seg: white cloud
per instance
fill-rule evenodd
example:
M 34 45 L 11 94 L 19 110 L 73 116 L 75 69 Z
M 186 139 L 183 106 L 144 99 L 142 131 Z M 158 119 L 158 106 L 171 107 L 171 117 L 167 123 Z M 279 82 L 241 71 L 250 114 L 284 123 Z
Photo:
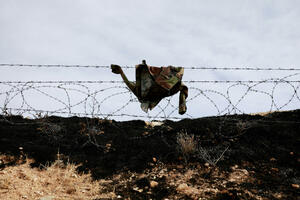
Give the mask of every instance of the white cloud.
M 220 67 L 224 66 L 283 67 L 290 67 L 299 68 L 300 64 L 299 50 L 300 46 L 300 2 L 295 0 L 282 1 L 278 0 L 246 0 L 214 1 L 195 0 L 183 1 L 163 0 L 146 1 L 134 0 L 125 1 L 119 0 L 102 1 L 96 0 L 55 0 L 47 1 L 29 0 L 25 1 L 17 0 L 13 1 L 0 1 L 0 63 L 59 64 L 73 64 L 108 65 L 112 63 L 123 65 L 135 65 L 145 58 L 149 64 L 160 66 L 165 65 L 188 66 L 211 66 Z M 50 80 L 54 79 L 93 80 L 121 80 L 118 76 L 113 75 L 108 71 L 97 73 L 93 70 L 64 70 L 62 75 L 52 70 L 25 71 L 1 69 L 0 80 Z M 268 73 L 192 71 L 186 71 L 184 80 L 202 79 L 262 79 L 277 76 L 283 76 L 287 73 Z M 130 71 L 129 78 L 134 79 L 134 72 Z

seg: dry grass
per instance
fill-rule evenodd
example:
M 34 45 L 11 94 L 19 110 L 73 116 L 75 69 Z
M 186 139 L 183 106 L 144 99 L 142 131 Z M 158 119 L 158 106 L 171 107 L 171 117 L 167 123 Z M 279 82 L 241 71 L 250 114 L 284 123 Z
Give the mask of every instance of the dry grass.
M 100 181 L 93 181 L 90 174 L 79 174 L 76 170 L 77 166 L 73 164 L 64 165 L 59 159 L 51 165 L 43 168 L 45 169 L 31 168 L 30 166 L 31 160 L 27 159 L 26 163 L 19 165 L 7 167 L 0 171 L 0 200 L 21 199 L 44 199 L 59 200 L 78 199 L 76 200 L 85 199 L 106 198 L 113 197 L 113 194 L 104 196 L 100 194 L 101 186 Z
M 179 150 L 182 154 L 186 162 L 190 156 L 194 153 L 196 152 L 197 148 L 197 142 L 194 137 L 194 135 L 189 135 L 186 133 L 185 133 L 182 132 L 177 135 L 177 142 L 179 146 Z

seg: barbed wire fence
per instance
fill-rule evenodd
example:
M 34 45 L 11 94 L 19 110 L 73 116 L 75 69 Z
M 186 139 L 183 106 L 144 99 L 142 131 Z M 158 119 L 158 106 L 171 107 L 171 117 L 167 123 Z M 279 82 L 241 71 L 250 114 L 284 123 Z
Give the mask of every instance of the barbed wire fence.
M 106 118 L 130 119 L 135 118 L 139 118 L 151 120 L 158 120 L 171 119 L 176 120 L 186 118 L 195 118 L 199 117 L 192 112 L 188 112 L 182 116 L 176 115 L 178 108 L 174 102 L 173 97 L 165 98 L 164 103 L 160 103 L 155 110 L 145 114 L 141 112 L 136 112 L 138 105 L 138 100 L 125 86 L 124 81 L 77 81 L 0 81 L 1 88 L 0 95 L 1 104 L 0 107 L 2 114 L 27 115 L 37 116 L 44 115 L 83 116 Z M 187 101 L 188 105 L 200 99 L 205 99 L 205 104 L 210 104 L 215 110 L 214 115 L 241 114 L 245 113 L 240 105 L 246 101 L 246 97 L 253 93 L 263 95 L 265 100 L 264 104 L 269 104 L 269 108 L 264 109 L 269 112 L 282 110 L 292 103 L 300 105 L 299 91 L 300 83 L 299 79 L 300 69 L 294 68 L 269 68 L 239 67 L 185 67 L 185 69 L 192 70 L 235 70 L 258 71 L 290 71 L 297 72 L 284 77 L 261 80 L 183 80 L 189 87 L 189 97 Z M 61 68 L 96 68 L 109 69 L 111 66 L 89 65 L 39 65 L 17 64 L 0 64 L 0 67 L 23 67 L 52 68 L 56 67 Z M 280 105 L 277 101 L 275 94 L 279 87 L 283 84 L 290 93 L 285 96 L 286 102 Z M 244 87 L 242 94 L 237 99 L 231 94 L 234 89 Z M 211 85 L 222 85 L 221 90 L 215 89 Z M 132 66 L 122 66 L 123 69 L 130 69 L 135 68 Z M 223 102 L 222 106 L 218 103 L 221 98 Z M 193 111 L 198 110 L 189 107 L 189 110 Z M 194 104 L 203 104 L 200 101 Z M 57 107 L 50 110 L 48 107 Z
M 185 67 L 186 70 L 199 71 L 207 70 L 218 71 L 270 71 L 288 72 L 288 75 L 260 80 L 182 80 L 189 87 L 189 96 L 187 100 L 188 111 L 183 115 L 178 115 L 178 99 L 176 95 L 163 99 L 152 111 L 145 113 L 141 111 L 139 101 L 125 85 L 123 81 L 115 80 L 79 80 L 69 81 L 57 80 L 45 81 L 41 80 L 27 81 L 0 81 L 0 121 L 3 120 L 14 125 L 27 125 L 27 123 L 17 123 L 7 120 L 7 116 L 18 115 L 26 116 L 46 120 L 31 122 L 38 124 L 39 128 L 48 138 L 50 142 L 59 143 L 61 134 L 57 134 L 65 129 L 59 125 L 47 120 L 48 116 L 54 115 L 70 117 L 76 116 L 87 118 L 84 130 L 87 137 L 81 147 L 90 144 L 105 152 L 109 151 L 96 136 L 101 132 L 103 127 L 98 125 L 94 122 L 94 118 L 114 119 L 123 121 L 132 119 L 155 120 L 177 120 L 203 117 L 205 110 L 210 108 L 206 115 L 219 117 L 215 122 L 216 136 L 227 140 L 232 140 L 245 134 L 250 125 L 248 121 L 243 121 L 228 116 L 235 114 L 243 114 L 257 111 L 268 112 L 300 108 L 300 69 L 293 68 L 217 67 Z M 210 141 L 194 137 L 193 132 L 190 136 L 178 133 L 177 140 L 182 136 L 185 141 L 192 137 L 196 149 L 193 154 L 214 166 L 230 148 L 231 143 L 210 144 L 206 145 L 204 143 Z M 89 68 L 110 70 L 110 66 L 90 65 L 39 65 L 17 64 L 0 64 L 2 68 L 75 68 Z M 267 120 L 260 120 L 256 122 L 267 124 L 268 123 L 300 124 L 300 120 L 284 121 L 273 121 Z M 168 142 L 160 132 L 155 132 L 147 134 L 146 138 L 159 133 L 163 142 L 169 146 Z M 226 126 L 232 126 L 232 130 L 236 128 L 236 134 L 230 136 L 226 131 Z M 139 140 L 142 136 L 135 136 L 127 138 L 131 140 Z M 123 69 L 134 69 L 134 66 L 122 66 Z M 185 145 L 177 143 L 179 148 Z M 250 111 L 254 107 L 256 111 Z
M 187 100 L 188 110 L 186 114 L 182 116 L 177 114 L 178 110 L 178 104 L 174 97 L 165 98 L 154 110 L 147 113 L 140 112 L 139 103 L 136 97 L 130 92 L 122 81 L 108 80 L 91 81 L 87 80 L 63 81 L 0 81 L 1 88 L 0 93 L 0 108 L 3 115 L 14 115 L 41 116 L 45 115 L 78 116 L 97 117 L 101 118 L 122 120 L 132 119 L 163 120 L 167 119 L 174 120 L 178 120 L 186 118 L 197 118 L 201 117 L 201 104 L 205 107 L 212 107 L 215 111 L 209 115 L 222 116 L 220 115 L 239 114 L 247 113 L 244 110 L 245 104 L 251 104 L 249 98 L 252 94 L 252 99 L 258 100 L 256 96 L 262 97 L 263 104 L 268 105 L 263 111 L 271 112 L 283 110 L 290 106 L 294 108 L 299 108 L 300 102 L 300 95 L 299 91 L 300 85 L 300 69 L 294 68 L 279 68 L 231 67 L 183 67 L 187 70 L 203 70 L 250 71 L 285 71 L 294 73 L 282 77 L 259 80 L 182 80 L 189 88 L 189 96 Z M 0 64 L 2 68 L 24 67 L 31 68 L 92 68 L 109 70 L 111 66 L 99 65 L 40 65 L 18 64 Z M 277 95 L 279 90 L 284 90 L 283 94 L 285 102 L 281 102 L 283 97 Z M 134 69 L 134 66 L 122 66 L 123 69 Z M 239 89 L 239 95 L 232 94 Z

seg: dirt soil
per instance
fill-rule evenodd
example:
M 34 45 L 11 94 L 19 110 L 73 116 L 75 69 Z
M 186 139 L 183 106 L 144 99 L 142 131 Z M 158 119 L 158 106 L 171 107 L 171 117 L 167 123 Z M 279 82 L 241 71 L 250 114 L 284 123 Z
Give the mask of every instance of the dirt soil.
M 101 185 L 101 194 L 106 194 L 106 199 L 213 199 L 218 200 L 259 199 L 300 199 L 300 110 L 277 112 L 261 115 L 235 115 L 182 120 L 177 122 L 172 121 L 148 122 L 138 120 L 121 122 L 110 120 L 73 117 L 65 118 L 52 116 L 35 119 L 26 119 L 20 116 L 0 116 L 0 172 L 12 167 L 24 164 L 29 157 L 34 161 L 30 164 L 32 170 L 56 161 L 58 152 L 62 161 L 76 164 L 78 172 L 90 173 L 93 179 Z M 0 199 L 4 193 L 0 187 Z M 105 199 L 96 197 L 86 199 Z

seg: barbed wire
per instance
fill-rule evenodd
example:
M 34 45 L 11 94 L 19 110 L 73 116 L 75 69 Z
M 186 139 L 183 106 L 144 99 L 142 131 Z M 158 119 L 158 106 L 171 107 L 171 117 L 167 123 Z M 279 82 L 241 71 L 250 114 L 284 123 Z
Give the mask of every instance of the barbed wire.
M 112 84 L 116 84 L 125 83 L 122 81 L 88 81 L 82 80 L 84 81 L 78 80 L 58 81 L 42 81 L 36 80 L 38 81 L 27 80 L 29 81 L 0 81 L 0 84 L 27 84 L 31 83 L 36 84 L 61 84 L 101 84 L 105 83 Z M 260 80 L 262 81 L 256 80 L 186 80 L 182 82 L 189 83 L 216 83 L 214 84 L 221 83 L 277 83 L 282 81 L 280 80 Z M 300 80 L 290 80 L 287 82 L 292 83 L 300 83 Z
M 123 113 L 119 114 L 101 113 L 102 114 L 94 113 L 89 113 L 71 112 L 72 113 L 65 111 L 54 111 L 35 109 L 28 109 L 14 108 L 10 108 L 6 107 L 5 109 L 10 112 L 15 111 L 24 113 L 28 113 L 30 112 L 37 116 L 41 115 L 39 114 L 45 114 L 43 115 L 48 116 L 54 114 L 70 114 L 73 116 L 94 117 L 98 117 L 107 118 L 107 116 L 112 117 L 125 117 L 142 118 L 165 119 L 165 117 L 161 116 L 142 115 L 130 114 Z M 172 119 L 186 119 L 183 117 L 172 117 Z M 0 109 L 3 109 L 3 107 L 0 107 Z
M 300 71 L 300 69 L 296 68 L 277 68 L 263 67 L 259 68 L 255 67 L 185 67 L 185 69 L 198 70 L 238 70 L 255 71 Z
M 201 116 L 194 112 L 196 106 L 203 105 L 207 108 L 210 104 L 214 111 L 211 115 L 245 114 L 243 103 L 251 103 L 248 98 L 251 94 L 254 99 L 257 99 L 257 95 L 263 96 L 264 105 L 270 105 L 263 111 L 279 111 L 286 108 L 291 105 L 299 109 L 300 101 L 300 81 L 298 80 L 300 73 L 296 73 L 280 78 L 274 78 L 258 81 L 250 80 L 246 81 L 240 80 L 233 81 L 221 80 L 197 80 L 183 81 L 186 83 L 193 83 L 189 88 L 189 96 L 187 100 L 188 112 L 182 116 L 178 116 L 178 102 L 173 97 L 165 98 L 153 111 L 145 114 L 139 111 L 139 103 L 136 97 L 130 92 L 122 81 L 0 81 L 0 109 L 4 115 L 10 114 L 27 115 L 35 116 L 40 115 L 84 116 L 98 117 L 105 118 L 132 119 L 141 118 L 151 120 L 172 119 L 176 120 L 186 118 L 197 118 Z M 210 84 L 206 86 L 203 83 L 221 84 L 221 87 L 213 88 Z M 282 98 L 277 95 L 283 92 L 285 102 L 282 102 Z M 234 94 L 234 90 L 240 90 L 240 95 Z M 284 88 L 279 86 L 284 84 Z
M 188 66 L 183 68 L 190 70 L 235 70 L 256 71 L 300 71 L 300 68 L 288 67 L 289 68 L 273 67 L 220 67 L 200 66 Z M 111 67 L 108 65 L 76 65 L 56 64 L 10 64 L 2 63 L 1 65 L 0 63 L 0 67 L 27 67 L 48 68 L 99 68 L 97 69 L 102 68 L 108 69 Z M 130 69 L 135 68 L 135 66 L 120 66 L 125 69 Z
M 1 67 L 29 67 L 46 68 L 110 68 L 110 66 L 102 65 L 74 65 L 56 64 L 0 64 Z
M 30 81 L 0 81 L 0 84 L 27 84 L 31 83 L 36 84 L 99 84 L 106 83 L 113 84 L 111 83 L 119 84 L 124 82 L 122 81 L 96 81 L 82 80 L 84 81 L 79 80 L 61 81 L 51 81 L 53 80 L 47 81 L 39 81 L 41 80 L 34 81 L 28 80 Z

